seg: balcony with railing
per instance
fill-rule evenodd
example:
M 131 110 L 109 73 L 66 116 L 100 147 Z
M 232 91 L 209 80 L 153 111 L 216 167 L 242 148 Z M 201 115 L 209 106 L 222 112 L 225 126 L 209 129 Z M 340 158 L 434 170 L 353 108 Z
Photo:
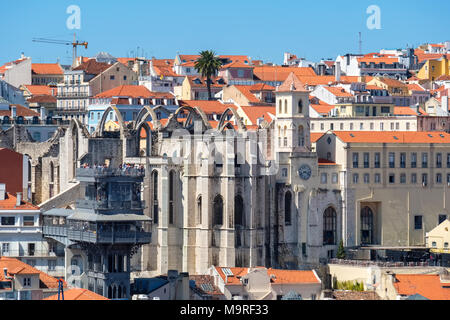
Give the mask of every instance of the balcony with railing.
M 90 96 L 88 92 L 58 92 L 57 97 L 58 98 L 89 98 Z
M 77 168 L 76 173 L 77 177 L 99 177 L 118 176 L 141 177 L 145 176 L 145 168 L 136 168 L 132 167 L 126 168 L 127 167 L 121 168 L 108 168 L 100 167 L 98 168 Z
M 62 257 L 65 255 L 64 250 L 48 251 L 50 250 L 34 250 L 20 249 L 18 250 L 13 250 L 3 251 L 1 252 L 1 256 L 11 257 L 15 257 L 19 258 L 24 257 Z
M 111 222 L 106 223 L 102 222 L 94 222 L 70 221 L 67 230 L 67 236 L 72 241 L 95 243 L 103 243 L 142 244 L 149 243 L 151 240 L 150 224 L 147 222 L 131 222 L 127 223 Z
M 145 201 L 135 200 L 125 201 L 103 200 L 98 201 L 94 200 L 78 199 L 76 202 L 76 208 L 80 208 L 98 210 L 124 209 L 135 210 L 141 210 L 145 209 Z

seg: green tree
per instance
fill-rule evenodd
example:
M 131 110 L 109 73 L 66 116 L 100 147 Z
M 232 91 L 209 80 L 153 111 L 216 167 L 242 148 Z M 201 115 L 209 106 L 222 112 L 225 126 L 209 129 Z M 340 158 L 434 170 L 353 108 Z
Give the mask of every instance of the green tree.
M 343 245 L 343 241 L 341 240 L 339 244 L 338 250 L 337 253 L 337 258 L 340 259 L 345 259 L 346 257 L 346 255 L 345 250 Z
M 208 100 L 212 100 L 211 87 L 211 77 L 217 74 L 222 64 L 219 58 L 215 56 L 215 54 L 212 50 L 200 51 L 200 57 L 196 61 L 194 66 L 197 71 L 201 73 L 202 77 L 206 77 L 207 85 L 208 96 Z

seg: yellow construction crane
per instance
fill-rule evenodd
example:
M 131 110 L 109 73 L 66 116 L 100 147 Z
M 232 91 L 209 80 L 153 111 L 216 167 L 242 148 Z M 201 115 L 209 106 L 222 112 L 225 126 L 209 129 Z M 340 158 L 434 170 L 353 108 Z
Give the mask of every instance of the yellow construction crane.
M 73 60 L 72 67 L 75 67 L 76 63 L 77 55 L 77 47 L 80 46 L 84 46 L 86 50 L 88 47 L 88 42 L 84 42 L 76 40 L 76 34 L 74 34 L 74 38 L 73 41 L 58 40 L 41 38 L 33 38 L 33 42 L 47 43 L 56 44 L 68 45 L 72 45 L 73 49 Z

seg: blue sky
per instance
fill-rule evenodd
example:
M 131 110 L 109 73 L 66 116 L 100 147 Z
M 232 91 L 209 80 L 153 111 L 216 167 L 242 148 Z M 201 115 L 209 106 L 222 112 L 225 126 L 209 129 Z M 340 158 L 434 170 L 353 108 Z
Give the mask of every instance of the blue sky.
M 247 54 L 252 58 L 281 64 L 284 52 L 288 51 L 311 60 L 319 60 L 323 58 L 334 58 L 339 54 L 358 53 L 358 32 L 362 32 L 363 52 L 370 52 L 385 48 L 389 49 L 424 43 L 450 40 L 450 18 L 450 1 L 378 0 L 342 0 L 336 1 L 270 0 L 229 0 L 225 1 L 209 0 L 172 1 L 136 0 L 121 1 L 79 0 L 24 0 L 20 3 L 8 0 L 2 7 L 0 64 L 16 59 L 22 51 L 36 62 L 55 62 L 59 56 L 61 63 L 70 64 L 72 52 L 69 46 L 31 42 L 33 37 L 42 37 L 63 40 L 71 40 L 74 32 L 66 27 L 67 14 L 66 10 L 69 5 L 78 5 L 81 10 L 81 29 L 76 31 L 79 39 L 90 42 L 88 50 L 79 49 L 79 54 L 90 57 L 100 51 L 106 51 L 117 57 L 134 55 L 139 47 L 139 56 L 143 52 L 147 57 L 172 58 L 178 53 L 192 54 L 204 49 L 212 49 L 219 54 Z M 365 11 L 369 5 L 378 5 L 381 10 L 381 30 L 369 30 L 365 24 L 369 16 Z

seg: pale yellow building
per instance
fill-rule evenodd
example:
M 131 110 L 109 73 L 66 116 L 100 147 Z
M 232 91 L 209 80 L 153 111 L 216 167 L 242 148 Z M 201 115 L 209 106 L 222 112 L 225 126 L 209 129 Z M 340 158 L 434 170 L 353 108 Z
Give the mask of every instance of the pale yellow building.
M 442 253 L 450 253 L 450 249 L 449 245 L 450 241 L 450 222 L 447 218 L 442 216 L 443 221 L 436 227 L 426 234 L 426 243 L 428 248 L 431 248 L 431 252 Z
M 342 192 L 343 204 L 343 239 L 346 246 L 370 245 L 393 246 L 425 246 L 425 234 L 434 228 L 443 216 L 449 217 L 448 204 L 450 200 L 450 135 L 444 132 L 403 132 L 335 131 L 323 135 L 316 143 L 316 149 L 319 157 L 335 163 L 339 167 L 339 188 Z

